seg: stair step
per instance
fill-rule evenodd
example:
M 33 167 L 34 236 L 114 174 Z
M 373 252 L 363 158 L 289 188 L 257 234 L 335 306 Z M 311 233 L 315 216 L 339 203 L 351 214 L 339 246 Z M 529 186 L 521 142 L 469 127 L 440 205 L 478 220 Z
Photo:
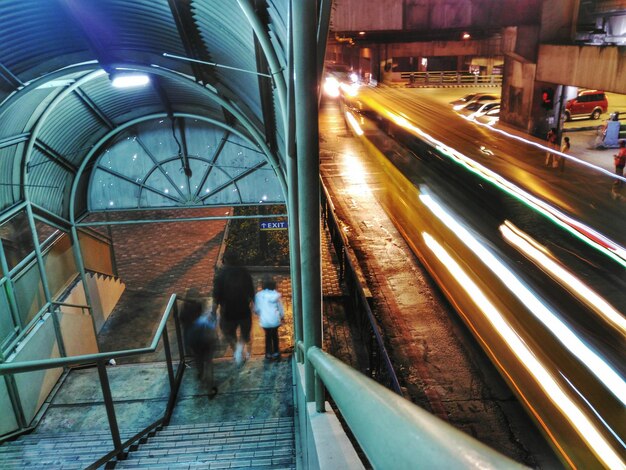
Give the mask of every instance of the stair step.
M 47 441 L 51 442 L 60 441 L 68 442 L 69 441 L 75 441 L 79 442 L 88 439 L 97 439 L 104 440 L 111 437 L 111 432 L 108 430 L 96 431 L 73 432 L 59 433 L 42 433 L 34 432 L 29 434 L 25 434 L 12 441 L 8 441 L 0 446 L 12 445 L 29 444 Z M 122 439 L 131 437 L 142 429 L 138 429 L 136 430 L 128 430 L 120 431 L 120 435 Z
M 152 469 L 167 468 L 202 468 L 206 469 L 239 468 L 253 467 L 257 469 L 262 468 L 272 469 L 287 468 L 291 469 L 295 468 L 295 456 L 262 457 L 256 457 L 238 460 L 227 457 L 221 460 L 216 459 L 212 460 L 204 458 L 192 459 L 189 457 L 166 457 L 158 459 L 151 459 L 127 460 L 118 462 L 115 468 L 124 468 L 128 469 L 139 468 L 148 468 Z
M 270 443 L 248 443 L 240 445 L 204 445 L 191 448 L 153 448 L 149 449 L 142 446 L 137 450 L 130 453 L 133 458 L 137 457 L 141 458 L 146 457 L 157 457 L 177 453 L 200 453 L 204 454 L 233 453 L 238 455 L 243 453 L 268 452 L 282 453 L 293 451 L 294 445 L 293 440 Z
M 293 435 L 293 427 L 284 427 L 280 428 L 270 428 L 258 429 L 214 431 L 208 430 L 204 431 L 200 430 L 192 432 L 173 433 L 162 431 L 152 438 L 164 441 L 170 440 L 174 440 L 178 441 L 182 440 L 189 441 L 195 441 L 209 437 L 212 438 L 242 438 L 248 436 L 268 436 L 281 435 L 285 434 L 289 435 Z

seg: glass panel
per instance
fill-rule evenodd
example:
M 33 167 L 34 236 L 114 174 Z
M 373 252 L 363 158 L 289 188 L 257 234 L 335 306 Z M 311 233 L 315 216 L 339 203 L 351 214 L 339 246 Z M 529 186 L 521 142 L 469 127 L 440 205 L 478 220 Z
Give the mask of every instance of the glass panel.
M 46 302 L 42 282 L 37 264 L 36 262 L 31 264 L 26 270 L 21 273 L 14 283 L 14 288 L 19 315 L 23 326 L 27 325 L 34 317 Z
M 112 254 L 110 245 L 106 242 L 90 235 L 83 231 L 79 231 L 78 234 L 81 252 L 85 269 L 111 275 L 116 275 L 113 269 Z
M 0 226 L 0 236 L 10 270 L 29 254 L 34 251 L 34 246 L 27 215 L 24 211 L 22 211 Z
M 39 220 L 35 219 L 35 225 L 39 243 L 42 249 L 54 242 L 57 238 L 63 235 L 62 231 L 46 223 Z
M 44 263 L 49 287 L 52 298 L 56 299 L 75 278 L 78 272 L 72 249 L 72 243 L 70 235 L 59 231 L 61 235 L 44 254 Z
M 15 327 L 8 300 L 6 290 L 9 282 L 5 282 L 0 288 L 0 345 L 4 345 L 6 341 L 12 338 L 15 331 Z

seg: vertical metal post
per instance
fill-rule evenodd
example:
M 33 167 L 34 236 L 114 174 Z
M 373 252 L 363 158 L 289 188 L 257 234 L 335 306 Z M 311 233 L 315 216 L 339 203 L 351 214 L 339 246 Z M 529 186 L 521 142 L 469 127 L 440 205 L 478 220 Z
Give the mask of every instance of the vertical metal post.
M 163 330 L 162 339 L 163 339 L 164 349 L 166 360 L 167 367 L 168 371 L 168 376 L 170 385 L 171 393 L 173 393 L 175 384 L 173 367 L 172 362 L 172 358 L 169 341 L 168 334 L 167 326 L 165 326 Z
M 14 325 L 19 326 L 21 329 L 22 324 L 13 287 L 13 283 L 12 279 L 9 274 L 10 270 L 4 249 L 4 247 L 0 241 L 0 264 L 4 277 L 6 277 L 6 293 L 9 304 L 10 310 L 9 314 L 12 316 Z
M 288 233 L 290 250 L 290 269 L 292 289 L 292 306 L 294 326 L 294 343 L 296 344 L 303 339 L 302 312 L 302 295 L 300 245 L 299 216 L 298 203 L 298 170 L 295 131 L 295 106 L 294 83 L 293 46 L 293 30 L 291 22 L 292 14 L 290 3 L 289 7 L 288 30 L 288 71 L 287 94 L 287 115 L 284 120 L 286 124 L 286 136 L 287 174 L 288 184 L 287 205 L 289 217 L 289 229 Z M 303 354 L 299 348 L 295 348 L 296 360 L 301 363 L 305 360 Z
M 301 263 L 303 328 L 305 351 L 312 346 L 321 346 L 322 334 L 321 299 L 320 213 L 318 118 L 317 99 L 317 60 L 316 23 L 317 13 L 315 0 L 294 0 L 292 4 L 293 18 L 292 18 L 294 50 L 297 160 L 298 164 L 298 191 Z M 309 360 L 305 358 L 305 388 L 307 401 L 313 401 L 315 392 L 313 367 Z
M 118 272 L 114 245 L 113 236 L 112 232 L 111 225 L 106 225 L 107 232 L 110 243 L 109 248 L 110 246 L 110 254 L 111 260 L 112 270 L 115 276 L 118 276 Z M 109 213 L 105 211 L 105 219 L 108 223 L 109 219 Z
M 26 420 L 16 382 L 13 374 L 4 376 L 5 383 L 10 400 L 17 419 L 17 424 L 21 429 L 26 428 L 28 424 Z
M 46 273 L 45 269 L 45 265 L 39 241 L 31 204 L 29 203 L 26 207 L 27 214 L 37 261 L 45 297 L 49 306 L 52 307 L 52 296 L 50 292 Z M 62 357 L 66 356 L 60 324 L 57 316 L 50 307 L 49 311 L 53 314 L 51 316 L 53 323 L 58 346 L 59 352 Z
M 96 338 L 96 343 L 99 352 L 101 350 L 99 344 L 96 323 L 94 316 L 90 292 L 87 282 L 86 272 L 85 271 L 81 248 L 77 230 L 75 225 L 73 224 L 70 229 L 72 241 L 72 249 L 83 287 L 83 290 L 85 294 L 85 300 L 90 312 L 93 330 Z
M 106 367 L 104 361 L 100 360 L 97 363 L 98 370 L 103 396 L 105 406 L 111 432 L 112 439 L 114 444 L 114 448 L 119 451 L 118 457 L 122 450 L 122 445 L 113 402 Z
M 321 81 L 324 67 L 324 62 L 328 37 L 332 5 L 332 0 L 319 0 L 319 17 L 317 31 L 317 68 L 318 72 L 317 76 L 318 84 Z M 320 88 L 320 98 L 321 96 L 321 86 Z
M 315 376 L 315 396 L 316 410 L 319 414 L 325 412 L 325 394 L 324 385 L 316 371 Z
M 176 301 L 174 301 L 173 306 L 173 315 L 177 342 L 179 354 L 179 364 L 184 361 L 184 356 L 185 354 L 183 342 L 180 322 L 178 312 L 178 307 Z

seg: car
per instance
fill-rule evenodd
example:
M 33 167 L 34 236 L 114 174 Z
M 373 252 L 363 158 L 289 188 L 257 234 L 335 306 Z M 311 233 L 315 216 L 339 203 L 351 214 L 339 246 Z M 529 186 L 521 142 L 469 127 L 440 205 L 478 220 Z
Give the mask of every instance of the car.
M 491 126 L 498 122 L 499 118 L 500 108 L 501 107 L 497 106 L 487 112 L 483 115 L 476 118 L 475 120 L 480 123 Z
M 474 98 L 479 93 L 470 93 L 472 94 L 468 94 L 463 97 L 458 99 L 451 102 L 449 103 L 453 106 L 460 105 L 464 105 L 466 104 Z
M 459 109 L 459 113 L 464 114 L 469 120 L 474 119 L 486 113 L 492 109 L 497 107 L 498 109 L 500 106 L 500 101 L 489 101 L 483 102 L 479 101 L 475 101 L 470 103 L 460 110 Z
M 474 94 L 466 95 L 466 96 L 458 100 L 452 102 L 453 109 L 458 111 L 466 106 L 471 103 L 476 102 L 496 101 L 500 100 L 500 96 L 496 94 L 490 93 L 476 93 Z
M 604 92 L 599 90 L 585 90 L 580 92 L 576 98 L 571 99 L 566 102 L 564 114 L 567 121 L 569 121 L 575 116 L 587 116 L 595 120 L 599 119 L 602 114 L 608 111 L 608 101 Z

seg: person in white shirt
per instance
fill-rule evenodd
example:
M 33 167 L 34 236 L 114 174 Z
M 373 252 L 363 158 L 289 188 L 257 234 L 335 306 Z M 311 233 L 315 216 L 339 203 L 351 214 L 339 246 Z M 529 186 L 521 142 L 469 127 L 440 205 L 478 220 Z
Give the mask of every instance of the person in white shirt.
M 265 332 L 265 359 L 279 359 L 280 355 L 278 333 L 278 328 L 281 324 L 284 317 L 284 309 L 281 300 L 281 295 L 276 289 L 276 283 L 272 278 L 268 277 L 262 281 L 262 290 L 258 291 L 255 296 L 254 305 L 255 314 L 259 317 L 259 323 Z

